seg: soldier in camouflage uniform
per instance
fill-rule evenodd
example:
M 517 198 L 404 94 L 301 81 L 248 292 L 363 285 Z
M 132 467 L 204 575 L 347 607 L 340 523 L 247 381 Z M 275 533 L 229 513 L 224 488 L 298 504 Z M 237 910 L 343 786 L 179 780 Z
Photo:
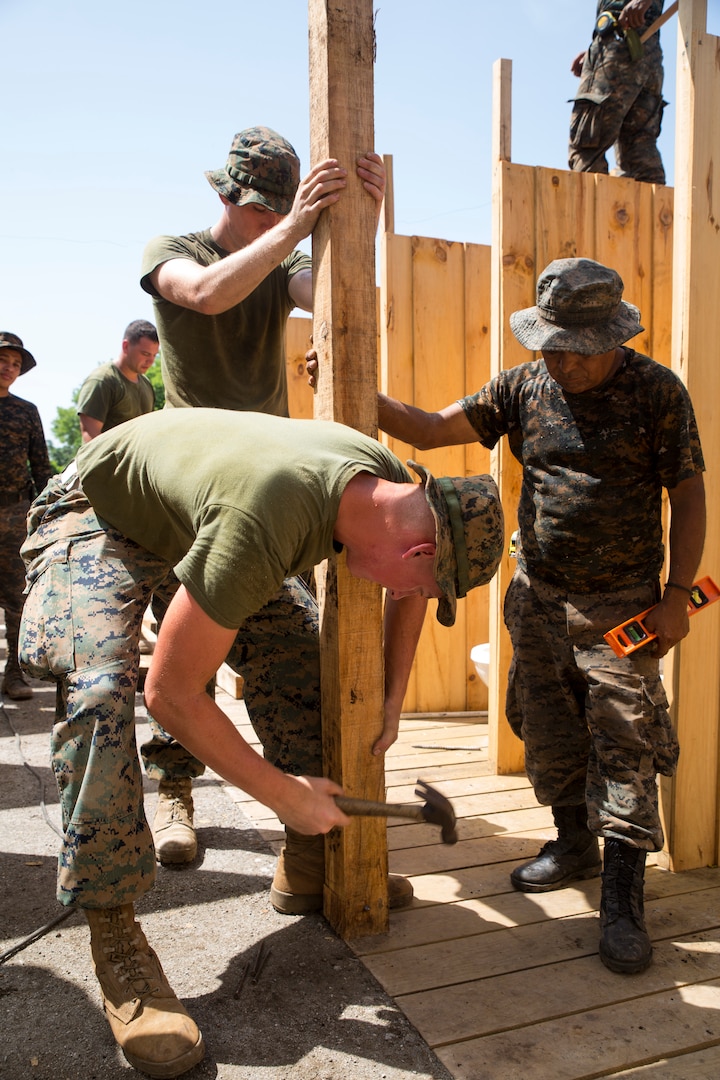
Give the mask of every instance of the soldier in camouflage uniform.
M 266 755 L 255 754 L 204 689 L 210 677 L 226 658 L 261 698 L 266 691 L 254 670 L 274 666 L 282 677 L 307 659 L 305 621 L 315 626 L 315 602 L 308 592 L 298 600 L 297 574 L 344 548 L 349 571 L 388 588 L 387 693 L 402 700 L 429 596 L 438 598 L 437 620 L 452 626 L 458 597 L 489 580 L 497 567 L 503 544 L 502 511 L 490 476 L 436 480 L 419 465 L 420 485 L 382 444 L 342 425 L 219 410 L 192 409 L 156 412 L 114 429 L 79 449 L 76 468 L 52 481 L 31 508 L 24 552 L 30 585 L 22 622 L 21 658 L 27 672 L 58 684 L 51 756 L 62 804 L 64 832 L 58 871 L 58 899 L 84 908 L 91 930 L 91 945 L 111 1030 L 131 1064 L 153 1076 L 177 1076 L 203 1057 L 202 1035 L 171 990 L 134 917 L 134 902 L 152 886 L 155 869 L 152 837 L 144 817 L 142 783 L 134 735 L 134 696 L 139 664 L 138 638 L 145 606 L 173 570 L 180 584 L 169 603 L 145 686 L 148 709 L 189 752 L 272 809 L 299 835 L 322 835 L 348 820 L 332 798 L 341 788 L 320 776 L 319 701 L 300 696 L 263 716 L 262 699 L 249 702 Z M 388 749 L 398 734 L 391 717 L 373 744 L 375 753 Z
M 299 160 L 290 142 L 271 128 L 259 126 L 245 129 L 234 136 L 225 166 L 205 173 L 223 208 L 213 228 L 181 236 L 159 236 L 149 242 L 143 256 L 141 287 L 152 296 L 160 341 L 166 408 L 205 407 L 288 415 L 285 338 L 287 320 L 293 308 L 312 309 L 312 273 L 310 257 L 296 248 L 312 231 L 321 211 L 341 197 L 346 173 L 336 160 L 319 162 L 302 181 Z M 191 862 L 196 852 L 191 781 L 203 771 L 203 765 L 163 732 L 151 717 L 152 739 L 141 748 L 146 773 L 160 784 L 154 828 L 157 855 L 161 862 Z M 270 900 L 282 913 L 297 914 L 322 907 L 324 845 L 322 836 L 312 841 L 290 834 L 279 859 Z M 260 699 L 267 714 L 284 712 L 284 699 L 319 698 L 317 648 L 317 627 L 306 621 L 306 663 L 282 672 L 270 663 L 262 675 L 262 693 L 246 684 L 245 702 Z M 379 210 L 386 178 L 380 157 L 370 152 L 357 163 L 357 173 Z M 392 906 L 402 906 L 412 899 L 411 883 L 394 876 L 389 883 Z M 300 595 L 308 591 L 300 581 L 289 587 Z M 386 708 L 399 711 L 400 703 L 388 702 Z M 154 603 L 156 617 L 162 617 L 162 609 Z
M 0 604 L 5 613 L 6 661 L 1 691 L 13 700 L 27 700 L 34 694 L 22 674 L 17 659 L 18 634 L 25 584 L 25 569 L 19 553 L 26 535 L 26 518 L 31 499 L 44 488 L 52 472 L 39 413 L 33 404 L 10 393 L 10 388 L 18 377 L 36 366 L 36 361 L 17 335 L 0 331 L 0 442 L 1 448 L 0 499 Z
M 544 357 L 500 372 L 477 393 L 431 415 L 381 396 L 379 422 L 382 429 L 422 449 L 477 440 L 490 449 L 504 434 L 524 471 L 519 506 L 518 565 L 505 597 L 505 619 L 514 647 L 505 707 L 509 722 L 524 743 L 526 768 L 539 802 L 551 805 L 559 834 L 533 860 L 511 872 L 513 886 L 527 892 L 549 891 L 601 872 L 598 837 L 605 839 L 600 952 L 604 964 L 616 972 L 640 972 L 651 962 L 652 949 L 643 921 L 643 877 L 646 852 L 660 849 L 664 840 L 658 811 L 657 774 L 673 775 L 679 751 L 658 669 L 658 660 L 688 633 L 687 601 L 704 545 L 705 517 L 702 453 L 692 406 L 683 384 L 673 372 L 623 344 L 642 330 L 637 309 L 622 300 L 623 283 L 615 271 L 588 259 L 561 259 L 550 264 L 537 281 L 537 306 L 512 314 L 510 323 L 517 340 Z M 657 634 L 657 644 L 618 659 L 602 635 L 656 603 L 646 625 Z M 661 489 L 667 489 L 672 514 L 668 576 L 662 595 L 658 584 L 664 561 Z
M 574 103 L 570 122 L 569 167 L 574 171 L 608 173 L 606 152 L 613 145 L 619 174 L 641 181 L 665 184 L 665 172 L 657 145 L 665 102 L 662 97 L 663 69 L 659 32 L 654 33 L 644 44 L 639 44 L 639 34 L 662 14 L 663 0 L 599 0 L 597 7 L 598 20 L 589 49 L 575 58 L 571 70 L 582 79 Z M 634 55 L 634 50 L 639 48 L 641 55 Z

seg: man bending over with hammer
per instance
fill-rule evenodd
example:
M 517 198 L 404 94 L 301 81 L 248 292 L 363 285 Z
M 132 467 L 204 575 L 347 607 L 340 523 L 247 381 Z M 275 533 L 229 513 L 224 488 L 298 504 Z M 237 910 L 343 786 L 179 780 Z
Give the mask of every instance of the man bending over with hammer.
M 76 466 L 50 482 L 30 510 L 28 538 L 23 549 L 29 583 L 21 633 L 24 670 L 59 686 L 51 753 L 62 805 L 64 833 L 58 872 L 59 902 L 83 907 L 90 926 L 92 952 L 111 1029 L 130 1064 L 152 1076 L 179 1076 L 204 1057 L 203 1037 L 171 989 L 134 916 L 134 902 L 153 885 L 155 866 L 152 835 L 144 816 L 142 786 L 133 728 L 141 620 L 149 599 L 174 573 L 179 581 L 162 624 L 144 694 L 149 710 L 170 734 L 217 773 L 269 807 L 298 836 L 312 841 L 348 820 L 333 799 L 342 789 L 321 775 L 320 702 L 300 700 L 266 727 L 254 702 L 264 691 L 251 677 L 258 654 L 272 648 L 276 665 L 297 661 L 296 646 L 308 637 L 304 623 L 316 624 L 312 597 L 303 606 L 283 582 L 344 549 L 351 574 L 386 586 L 386 680 L 392 699 L 403 696 L 428 598 L 438 598 L 438 621 L 453 625 L 457 598 L 493 577 L 501 553 L 504 527 L 497 492 L 490 476 L 436 480 L 420 466 L 413 466 L 423 482 L 416 485 L 400 461 L 378 442 L 342 425 L 217 409 L 167 410 L 130 421 L 80 448 Z M 252 750 L 204 689 L 224 660 L 254 688 L 247 706 L 264 747 L 264 759 Z M 397 713 L 392 710 L 372 749 L 383 752 L 397 738 Z

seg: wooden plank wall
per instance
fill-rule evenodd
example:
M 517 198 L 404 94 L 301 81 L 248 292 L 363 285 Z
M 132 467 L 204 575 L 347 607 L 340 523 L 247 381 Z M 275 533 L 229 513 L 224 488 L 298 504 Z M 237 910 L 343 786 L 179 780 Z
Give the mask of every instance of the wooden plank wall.
M 553 258 L 581 254 L 616 266 L 626 283 L 626 298 L 640 307 L 647 330 L 634 344 L 663 363 L 670 364 L 673 189 L 638 184 L 634 181 L 523 166 L 501 161 L 496 183 L 501 207 L 499 346 L 493 364 L 508 367 L 529 357 L 509 331 L 509 312 L 534 303 L 535 281 L 540 270 Z M 381 239 L 379 306 L 379 385 L 390 395 L 428 409 L 437 409 L 478 388 L 491 376 L 491 247 L 383 232 Z M 431 603 L 404 706 L 406 712 L 480 711 L 491 708 L 491 758 L 502 773 L 522 770 L 522 754 L 504 719 L 504 694 L 510 650 L 501 618 L 502 597 L 515 563 L 506 556 L 493 586 L 476 590 L 460 605 L 456 627 L 449 630 L 436 624 Z M 291 415 L 311 418 L 314 397 L 307 385 L 304 357 L 311 340 L 311 319 L 294 317 L 289 320 L 287 355 Z M 416 456 L 436 474 L 465 475 L 491 471 L 491 455 L 478 444 L 417 453 L 406 445 L 386 440 L 402 460 Z M 501 444 L 494 469 L 502 475 L 508 536 L 515 527 L 520 470 Z M 470 662 L 471 647 L 494 638 L 499 665 L 491 665 L 490 693 Z
M 479 388 L 489 377 L 489 247 L 384 233 L 381 242 L 380 338 L 381 342 L 380 382 L 384 392 L 425 409 L 436 410 Z M 487 689 L 469 660 L 472 646 L 488 641 L 488 589 L 481 588 L 459 603 L 456 624 L 452 629 L 440 627 L 435 618 L 436 603 L 430 602 L 405 704 L 405 712 L 475 711 L 487 709 Z M 413 459 L 427 466 L 436 475 L 467 475 L 490 472 L 489 453 L 477 444 L 421 452 L 389 438 L 387 443 L 402 460 Z
M 536 278 L 553 259 L 580 256 L 595 259 L 618 270 L 625 284 L 624 298 L 639 307 L 645 331 L 629 344 L 669 366 L 671 359 L 673 189 L 638 183 L 629 179 L 518 165 L 506 160 L 496 164 L 493 195 L 494 217 L 493 227 L 492 372 L 511 367 L 531 356 L 515 339 L 508 324 L 511 312 L 534 304 Z M 514 570 L 514 560 L 504 557 L 489 597 L 494 618 L 491 634 L 497 665 L 490 687 L 490 758 L 499 773 L 518 772 L 522 767 L 522 746 L 510 731 L 504 716 L 504 695 L 511 655 L 510 641 L 501 618 L 501 600 Z M 520 468 L 502 443 L 493 455 L 493 467 L 501 489 L 508 534 L 517 526 L 516 510 L 520 486 Z
M 478 388 L 489 378 L 489 293 L 490 247 L 427 238 L 399 236 L 385 232 L 382 237 L 379 344 L 380 353 L 379 384 L 389 394 L 428 409 L 437 409 Z M 407 712 L 443 712 L 484 711 L 487 707 L 487 687 L 478 676 L 470 659 L 471 647 L 489 640 L 488 589 L 482 588 L 459 603 L 456 625 L 451 629 L 440 627 L 435 618 L 435 602 L 430 603 L 403 709 Z M 419 453 L 410 446 L 386 439 L 401 460 L 417 459 L 437 475 L 468 475 L 490 472 L 490 454 L 478 444 Z M 293 317 L 288 321 L 287 360 L 291 416 L 312 417 L 312 397 L 304 371 L 304 356 L 311 338 L 311 320 Z
M 699 572 L 720 581 L 720 428 L 717 423 L 718 379 L 717 344 L 720 333 L 720 290 L 717 283 L 720 258 L 720 194 L 714 180 L 714 161 L 720 158 L 720 114 L 716 106 L 720 96 L 720 38 L 707 33 L 707 0 L 680 0 L 678 19 L 676 158 L 676 222 L 673 258 L 673 366 L 687 384 L 694 403 L 705 458 L 708 519 L 704 553 Z M 668 865 L 676 871 L 720 862 L 720 612 L 717 605 L 692 624 L 690 635 L 675 649 L 666 667 L 665 683 L 672 691 L 681 752 L 677 776 L 672 783 L 663 783 L 662 790 L 669 844 Z

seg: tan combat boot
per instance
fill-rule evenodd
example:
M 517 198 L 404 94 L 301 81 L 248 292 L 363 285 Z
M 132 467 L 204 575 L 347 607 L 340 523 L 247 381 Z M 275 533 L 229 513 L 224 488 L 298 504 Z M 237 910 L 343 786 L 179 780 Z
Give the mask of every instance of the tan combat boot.
M 197 854 L 197 840 L 193 822 L 194 807 L 192 795 L 192 782 L 190 778 L 160 781 L 158 789 L 158 802 L 153 824 L 154 840 L 157 860 L 163 864 L 182 864 L 191 862 Z
M 280 854 L 270 892 L 270 899 L 273 906 L 280 913 L 298 915 L 322 910 L 323 903 L 324 869 L 324 835 L 306 836 L 286 828 L 286 842 Z M 402 876 L 389 874 L 388 879 L 388 905 L 390 909 L 398 909 L 411 905 L 414 896 L 412 885 Z
M 189 1070 L 204 1057 L 205 1050 L 201 1033 L 168 984 L 157 955 L 149 946 L 140 925 L 136 922 L 132 903 L 118 907 L 84 911 L 90 927 L 92 954 L 102 993 L 104 1010 L 116 1041 L 131 1065 L 152 1077 L 174 1078 Z
M 33 690 L 27 682 L 24 677 L 17 662 L 13 663 L 11 658 L 7 660 L 2 685 L 2 693 L 12 700 L 28 700 L 33 698 Z

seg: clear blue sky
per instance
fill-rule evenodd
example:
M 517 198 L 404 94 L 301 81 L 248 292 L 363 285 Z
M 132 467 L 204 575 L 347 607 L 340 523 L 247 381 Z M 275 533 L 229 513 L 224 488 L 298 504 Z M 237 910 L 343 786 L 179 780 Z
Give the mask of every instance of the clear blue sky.
M 126 0 L 117 6 L 82 0 L 0 0 L 0 38 L 3 44 L 3 91 L 0 115 L 0 328 L 20 334 L 39 366 L 16 384 L 15 391 L 38 404 L 48 438 L 57 407 L 69 405 L 72 392 L 95 365 L 116 357 L 124 327 L 132 318 L 153 317 L 151 301 L 137 284 L 144 243 L 158 233 L 184 233 L 212 225 L 220 206 L 203 173 L 224 164 L 233 133 L 247 126 L 266 123 L 290 138 L 301 158 L 304 173 L 309 166 L 307 7 L 305 0 L 219 6 L 188 0 Z M 513 161 L 565 168 L 569 104 L 577 83 L 569 70 L 572 57 L 589 43 L 596 0 L 489 2 L 485 0 L 376 0 L 375 149 L 394 156 L 396 232 L 484 243 L 490 240 L 492 66 L 498 57 L 513 60 Z M 661 145 L 670 184 L 673 179 L 676 24 L 674 19 L 663 32 L 666 67 L 665 95 L 669 102 Z M 718 34 L 720 0 L 709 0 L 708 29 Z

